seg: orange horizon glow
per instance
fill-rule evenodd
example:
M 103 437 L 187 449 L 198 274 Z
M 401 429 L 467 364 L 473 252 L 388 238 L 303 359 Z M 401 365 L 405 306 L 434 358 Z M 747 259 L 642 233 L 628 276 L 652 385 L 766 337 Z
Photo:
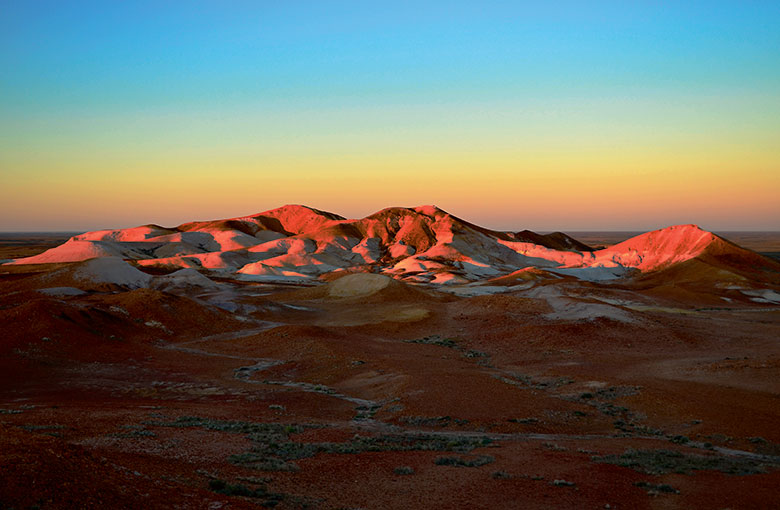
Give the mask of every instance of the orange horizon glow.
M 360 218 L 387 207 L 433 204 L 468 221 L 497 230 L 575 231 L 592 230 L 646 231 L 675 224 L 695 223 L 709 230 L 780 230 L 780 69 L 776 58 L 778 9 L 716 2 L 706 8 L 689 6 L 672 11 L 651 6 L 528 7 L 397 6 L 380 16 L 357 5 L 321 13 L 331 24 L 306 9 L 204 6 L 182 23 L 178 7 L 108 5 L 103 11 L 52 4 L 43 10 L 21 5 L 10 8 L 0 61 L 9 72 L 0 81 L 0 231 L 80 231 L 154 223 L 170 226 L 192 221 L 249 215 L 290 203 L 303 204 L 351 218 Z M 115 20 L 133 19 L 133 30 Z
M 258 163 L 227 157 L 201 158 L 171 157 L 164 163 L 165 173 L 157 170 L 159 162 L 125 161 L 120 173 L 100 172 L 107 165 L 116 165 L 109 156 L 90 160 L 80 156 L 58 162 L 57 172 L 45 163 L 18 176 L 6 177 L 0 196 L 3 212 L 0 230 L 87 230 L 128 227 L 149 223 L 171 226 L 190 221 L 250 215 L 290 203 L 303 204 L 351 218 L 360 218 L 387 207 L 435 204 L 454 215 L 489 228 L 504 230 L 650 230 L 674 224 L 695 223 L 709 230 L 780 230 L 778 198 L 780 171 L 761 171 L 775 166 L 769 151 L 762 155 L 723 151 L 711 154 L 680 153 L 669 156 L 638 149 L 571 154 L 546 152 L 379 155 L 373 158 L 364 156 L 257 157 Z M 39 172 L 41 179 L 33 181 L 28 178 L 29 172 Z M 745 169 L 745 161 L 756 170 Z

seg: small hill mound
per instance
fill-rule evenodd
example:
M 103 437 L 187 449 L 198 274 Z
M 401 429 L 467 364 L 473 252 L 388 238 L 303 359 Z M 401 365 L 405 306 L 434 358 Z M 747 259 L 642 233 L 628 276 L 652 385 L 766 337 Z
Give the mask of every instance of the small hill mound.
M 356 273 L 334 272 L 324 276 L 325 285 L 321 285 L 273 294 L 273 299 L 282 302 L 288 301 L 292 302 L 314 300 L 359 300 L 365 303 L 397 302 L 401 301 L 410 303 L 414 302 L 436 300 L 442 297 L 385 275 L 360 272 Z
M 150 275 L 142 272 L 120 258 L 113 257 L 91 259 L 78 265 L 73 270 L 73 277 L 77 280 L 89 283 L 100 284 L 110 284 L 133 289 L 138 288 L 144 288 L 148 286 L 152 279 Z
M 695 225 L 677 225 L 642 234 L 605 249 L 594 253 L 597 260 L 614 262 L 626 267 L 632 267 L 644 272 L 658 270 L 676 263 L 691 259 L 701 254 L 707 247 L 721 239 L 710 232 L 701 229 Z
M 606 249 L 593 253 L 597 262 L 611 261 L 641 270 L 645 274 L 638 279 L 643 282 L 658 281 L 697 281 L 704 284 L 713 284 L 746 279 L 762 281 L 769 283 L 780 283 L 780 263 L 737 245 L 710 232 L 701 229 L 695 225 L 679 225 L 642 234 Z
M 296 235 L 319 230 L 326 226 L 346 219 L 338 215 L 301 205 L 286 205 L 282 207 L 260 213 L 249 218 L 262 223 L 265 218 L 276 220 L 283 230 L 289 235 Z
M 30 288 L 46 289 L 55 288 L 71 288 L 86 291 L 110 291 L 124 289 L 130 289 L 147 288 L 152 281 L 153 277 L 139 270 L 118 257 L 102 257 L 76 263 L 57 266 L 49 272 L 36 275 L 25 281 L 24 285 Z
M 749 279 L 763 281 L 780 285 L 780 262 L 750 250 L 741 247 L 725 239 L 717 237 L 718 242 L 710 244 L 698 258 L 714 266 L 727 269 Z
M 173 289 L 185 289 L 194 288 L 200 290 L 214 290 L 218 288 L 218 284 L 194 269 L 190 268 L 184 268 L 169 274 L 155 277 L 151 286 L 156 289 L 164 290 Z
M 522 242 L 530 243 L 561 251 L 593 252 L 594 249 L 568 235 L 561 232 L 556 232 L 549 234 L 541 234 L 528 230 L 524 230 L 514 234 L 514 240 Z
M 76 262 L 82 261 L 99 257 L 116 257 L 121 255 L 121 251 L 107 243 L 91 241 L 76 240 L 72 238 L 63 244 L 54 248 L 48 250 L 38 255 L 14 260 L 14 261 L 7 264 L 42 264 L 53 263 Z
M 513 272 L 509 274 L 487 280 L 484 284 L 489 285 L 498 285 L 511 286 L 531 282 L 535 282 L 547 280 L 559 280 L 561 277 L 539 268 L 532 267 L 528 267 Z
M 387 287 L 395 281 L 391 278 L 383 275 L 368 273 L 349 274 L 336 280 L 328 285 L 328 295 L 332 297 L 359 297 L 372 295 Z

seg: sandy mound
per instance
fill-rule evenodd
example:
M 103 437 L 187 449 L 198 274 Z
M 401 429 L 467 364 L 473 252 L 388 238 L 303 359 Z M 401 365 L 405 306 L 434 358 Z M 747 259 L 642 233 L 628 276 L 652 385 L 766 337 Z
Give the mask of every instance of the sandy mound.
M 70 239 L 65 243 L 38 255 L 31 257 L 18 259 L 8 264 L 36 264 L 51 263 L 74 262 L 86 260 L 98 257 L 112 257 L 120 255 L 120 251 L 114 247 L 100 242 L 87 241 Z
M 85 280 L 93 283 L 104 284 L 112 284 L 130 288 L 143 288 L 148 286 L 152 279 L 151 276 L 142 272 L 121 259 L 116 257 L 103 257 L 89 260 L 80 265 L 73 273 L 74 278 L 78 280 Z
M 394 279 L 383 275 L 367 273 L 356 273 L 347 275 L 329 284 L 328 295 L 334 297 L 350 297 L 367 296 L 372 295 L 387 287 Z
M 625 267 L 634 267 L 644 272 L 658 270 L 671 265 L 691 259 L 699 255 L 712 243 L 718 242 L 719 238 L 710 232 L 701 229 L 695 225 L 677 225 L 639 235 L 604 250 L 594 252 L 596 262 L 600 265 L 611 265 L 616 263 Z
M 21 278 L 10 287 L 16 290 L 24 290 L 37 289 L 51 295 L 76 295 L 75 290 L 86 291 L 110 292 L 130 289 L 147 288 L 153 280 L 152 276 L 139 270 L 119 257 L 103 257 L 75 263 L 40 266 L 21 266 L 22 268 L 33 267 L 46 267 L 48 271 L 38 271 L 27 273 L 30 278 Z
M 557 280 L 561 278 L 545 270 L 533 267 L 528 267 L 513 272 L 509 274 L 487 280 L 484 284 L 489 285 L 500 285 L 511 286 L 528 282 L 535 282 L 545 280 Z
M 194 269 L 186 268 L 174 272 L 168 275 L 156 277 L 151 286 L 154 288 L 164 290 L 174 288 L 189 288 L 193 287 L 208 290 L 212 290 L 218 288 L 218 284 Z
M 449 295 L 436 292 L 429 287 L 418 287 L 380 274 L 368 273 L 346 273 L 342 270 L 322 275 L 321 280 L 327 282 L 326 284 L 275 293 L 272 299 L 282 302 L 297 302 L 313 300 L 346 300 L 359 301 L 363 303 L 377 303 L 402 302 L 406 304 L 446 300 L 453 299 Z

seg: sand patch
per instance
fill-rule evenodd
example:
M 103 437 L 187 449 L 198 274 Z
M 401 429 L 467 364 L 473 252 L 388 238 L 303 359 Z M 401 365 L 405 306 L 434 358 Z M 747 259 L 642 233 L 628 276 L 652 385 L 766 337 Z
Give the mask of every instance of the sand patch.
M 141 288 L 148 287 L 152 277 L 140 271 L 118 257 L 107 257 L 103 258 L 95 258 L 87 261 L 78 266 L 72 275 L 78 280 L 84 280 L 96 283 L 103 283 L 119 285 L 131 288 Z
M 328 295 L 334 297 L 350 297 L 369 296 L 387 287 L 393 280 L 389 277 L 381 275 L 368 273 L 357 273 L 347 275 L 329 284 Z

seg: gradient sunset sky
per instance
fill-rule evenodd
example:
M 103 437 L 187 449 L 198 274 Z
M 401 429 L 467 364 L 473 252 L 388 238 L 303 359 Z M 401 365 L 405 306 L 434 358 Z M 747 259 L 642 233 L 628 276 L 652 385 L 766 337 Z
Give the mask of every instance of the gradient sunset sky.
M 780 230 L 780 1 L 688 2 L 488 2 L 235 2 L 0 1 L 0 230 L 81 230 L 155 223 L 170 226 L 186 221 L 247 215 L 295 202 L 357 218 L 388 206 L 434 204 L 460 217 L 492 228 L 550 230 L 647 230 L 680 223 L 696 223 L 709 230 Z

